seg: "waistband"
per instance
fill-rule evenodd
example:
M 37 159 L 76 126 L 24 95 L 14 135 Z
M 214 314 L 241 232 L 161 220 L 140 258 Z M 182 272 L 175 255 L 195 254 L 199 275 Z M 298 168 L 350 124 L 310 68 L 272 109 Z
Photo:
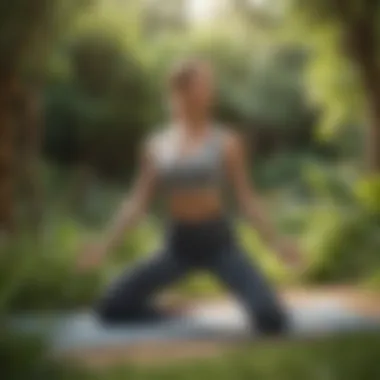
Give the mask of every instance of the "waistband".
M 230 218 L 225 215 L 219 215 L 214 217 L 207 219 L 196 221 L 187 221 L 183 220 L 171 219 L 168 222 L 168 226 L 172 228 L 174 227 L 182 230 L 195 230 L 193 231 L 200 230 L 211 229 L 228 226 L 231 224 Z
M 197 265 L 211 260 L 216 256 L 230 247 L 232 248 L 235 244 L 235 236 L 230 219 L 224 216 L 219 216 L 214 218 L 195 222 L 172 220 L 166 231 L 166 246 L 173 255 L 189 260 L 189 262 Z

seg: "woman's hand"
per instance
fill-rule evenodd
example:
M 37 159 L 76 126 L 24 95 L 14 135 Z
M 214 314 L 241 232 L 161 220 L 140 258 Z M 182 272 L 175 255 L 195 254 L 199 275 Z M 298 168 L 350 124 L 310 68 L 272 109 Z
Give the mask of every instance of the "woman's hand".
M 292 240 L 286 239 L 282 239 L 277 244 L 276 243 L 274 248 L 279 255 L 285 262 L 288 266 L 295 267 L 300 268 L 303 264 L 303 257 L 299 249 L 298 245 L 293 242 Z
M 106 249 L 100 244 L 89 244 L 80 254 L 77 263 L 77 268 L 81 271 L 86 271 L 91 270 L 96 268 L 100 265 L 106 254 Z

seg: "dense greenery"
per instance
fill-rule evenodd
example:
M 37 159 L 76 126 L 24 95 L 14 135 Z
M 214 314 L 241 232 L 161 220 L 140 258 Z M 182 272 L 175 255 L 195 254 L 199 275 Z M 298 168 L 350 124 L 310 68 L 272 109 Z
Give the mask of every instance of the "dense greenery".
M 282 231 L 298 237 L 306 256 L 307 270 L 301 273 L 288 272 L 272 255 L 249 226 L 237 221 L 236 229 L 246 250 L 277 283 L 318 284 L 337 281 L 380 287 L 380 176 L 380 97 L 378 57 L 379 47 L 379 8 L 376 1 L 307 0 L 295 1 L 267 0 L 256 6 L 245 0 L 230 1 L 230 7 L 205 25 L 192 27 L 186 19 L 182 1 L 28 0 L 14 0 L 0 5 L 0 231 L 10 229 L 13 216 L 21 222 L 9 241 L 0 236 L 0 304 L 2 315 L 27 310 L 73 309 L 91 304 L 112 276 L 158 246 L 163 226 L 159 217 L 151 215 L 127 237 L 123 245 L 93 273 L 77 273 L 76 259 L 80 246 L 99 231 L 118 205 L 132 178 L 137 150 L 145 135 L 165 122 L 168 112 L 164 98 L 166 74 L 173 60 L 182 55 L 203 55 L 214 63 L 219 86 L 216 116 L 242 132 L 252 147 L 252 179 L 268 204 L 269 212 Z M 71 369 L 47 357 L 44 344 L 0 331 L 0 369 L 5 379 L 107 379 L 188 378 L 199 377 L 283 379 L 375 379 L 380 377 L 378 361 L 374 355 L 379 352 L 379 336 L 356 336 L 301 343 L 284 343 L 278 346 L 266 345 L 200 364 L 157 369 L 133 368 L 93 374 Z M 182 294 L 207 294 L 220 291 L 211 278 L 203 276 L 182 284 L 177 290 Z M 371 168 L 371 176 L 365 175 L 363 162 Z
M 306 61 L 306 53 L 296 44 L 271 39 L 266 46 L 254 39 L 248 43 L 236 43 L 239 36 L 233 31 L 222 31 L 217 25 L 206 33 L 188 32 L 154 39 L 152 35 L 144 33 L 144 17 L 134 20 L 134 12 L 118 18 L 110 7 L 85 16 L 76 23 L 65 40 L 65 44 L 57 48 L 57 58 L 52 64 L 47 95 L 47 129 L 46 148 L 50 157 L 66 164 L 84 162 L 98 170 L 103 175 L 119 176 L 129 171 L 135 162 L 136 150 L 142 137 L 151 129 L 161 124 L 167 115 L 162 97 L 165 86 L 164 78 L 172 60 L 181 55 L 201 55 L 213 60 L 218 73 L 220 90 L 217 113 L 222 120 L 231 122 L 247 133 L 259 153 L 264 154 L 283 149 L 313 146 L 311 139 L 314 117 L 314 113 L 308 105 L 303 94 L 302 71 Z

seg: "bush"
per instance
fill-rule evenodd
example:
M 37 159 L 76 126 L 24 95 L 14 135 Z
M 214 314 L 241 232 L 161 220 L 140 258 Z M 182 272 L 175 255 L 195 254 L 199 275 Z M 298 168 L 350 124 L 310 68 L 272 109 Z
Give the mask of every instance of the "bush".
M 55 217 L 45 229 L 45 235 L 41 240 L 25 235 L 18 237 L 17 241 L 9 245 L 2 255 L 2 264 L 0 270 L 0 306 L 9 311 L 71 309 L 91 305 L 112 276 L 115 275 L 140 257 L 151 252 L 157 243 L 157 235 L 155 225 L 148 220 L 131 233 L 119 249 L 107 258 L 101 266 L 92 271 L 82 273 L 76 270 L 76 261 L 85 236 L 91 232 L 71 219 L 62 215 L 59 221 Z
M 308 281 L 315 282 L 333 281 L 338 282 L 357 282 L 366 281 L 368 277 L 374 275 L 374 268 L 379 268 L 380 262 L 378 253 L 380 245 L 379 236 L 379 221 L 376 207 L 372 206 L 374 197 L 371 185 L 366 182 L 364 194 L 361 182 L 354 181 L 344 189 L 345 198 L 337 203 L 335 199 L 336 193 L 327 191 L 328 187 L 324 183 L 320 182 L 323 194 L 321 203 L 307 209 L 306 234 L 306 242 L 310 256 L 310 264 L 309 271 L 304 275 Z M 326 175 L 319 179 L 326 179 Z M 339 182 L 335 177 L 334 182 Z
M 0 332 L 0 361 L 1 375 L 2 379 L 11 380 L 23 380 L 27 379 L 34 380 L 88 380 L 93 379 L 86 372 L 68 363 L 52 359 L 50 355 L 47 347 L 43 339 L 35 336 L 31 336 L 21 335 L 14 333 L 7 332 L 2 329 Z
M 18 237 L 18 241 L 10 245 L 3 254 L 2 260 L 0 293 L 1 297 L 1 306 L 8 311 L 52 309 L 65 309 L 84 305 L 92 301 L 98 290 L 101 283 L 101 277 L 99 273 L 81 274 L 75 270 L 75 256 L 78 245 L 79 232 L 66 226 L 59 231 L 50 231 L 46 241 L 38 241 L 34 238 L 26 236 Z

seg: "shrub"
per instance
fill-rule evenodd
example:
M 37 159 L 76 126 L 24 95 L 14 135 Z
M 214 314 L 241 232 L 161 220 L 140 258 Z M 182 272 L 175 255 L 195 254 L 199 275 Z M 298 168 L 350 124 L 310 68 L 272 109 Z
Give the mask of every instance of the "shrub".
M 43 339 L 39 337 L 22 335 L 12 332 L 8 332 L 3 329 L 0 332 L 0 358 L 1 376 L 3 379 L 22 380 L 28 379 L 33 380 L 84 380 L 94 378 L 89 376 L 86 372 L 70 364 L 52 358 L 46 345 Z

